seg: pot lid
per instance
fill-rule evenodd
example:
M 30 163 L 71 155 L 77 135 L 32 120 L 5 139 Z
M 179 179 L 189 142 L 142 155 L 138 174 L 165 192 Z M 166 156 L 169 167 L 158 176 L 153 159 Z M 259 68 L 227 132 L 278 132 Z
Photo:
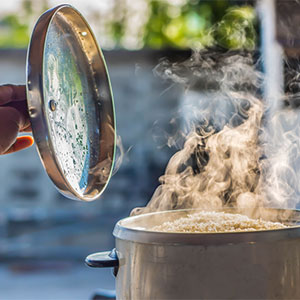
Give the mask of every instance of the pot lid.
M 61 193 L 70 198 L 89 201 L 98 198 L 107 184 L 111 175 L 115 151 L 115 122 L 113 101 L 109 78 L 102 53 L 90 28 L 83 16 L 75 9 L 69 5 L 61 5 L 45 12 L 38 20 L 33 31 L 27 55 L 27 100 L 33 135 L 36 143 L 41 160 L 49 176 Z

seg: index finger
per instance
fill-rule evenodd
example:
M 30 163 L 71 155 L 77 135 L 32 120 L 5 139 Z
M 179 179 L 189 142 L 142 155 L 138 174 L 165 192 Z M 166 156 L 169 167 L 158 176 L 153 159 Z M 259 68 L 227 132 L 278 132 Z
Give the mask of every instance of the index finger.
M 10 85 L 4 85 L 0 86 L 0 105 L 3 105 L 14 101 L 18 101 L 25 100 L 26 98 L 26 89 L 25 85 L 14 85 L 8 84 Z

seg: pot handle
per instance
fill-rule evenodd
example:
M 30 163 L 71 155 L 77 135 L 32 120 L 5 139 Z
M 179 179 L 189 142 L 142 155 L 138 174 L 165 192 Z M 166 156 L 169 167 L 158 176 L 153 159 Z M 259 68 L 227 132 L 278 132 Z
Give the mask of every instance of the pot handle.
M 100 252 L 92 254 L 86 257 L 85 262 L 88 266 L 96 268 L 106 268 L 111 267 L 118 268 L 119 264 L 119 260 L 117 256 L 116 250 L 115 247 L 112 251 Z

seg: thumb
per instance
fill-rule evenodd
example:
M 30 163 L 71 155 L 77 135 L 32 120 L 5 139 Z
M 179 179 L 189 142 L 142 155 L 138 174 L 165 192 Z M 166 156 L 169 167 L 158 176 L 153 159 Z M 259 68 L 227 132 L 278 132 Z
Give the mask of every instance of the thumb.
M 20 136 L 22 137 L 17 137 L 17 138 L 14 144 L 4 153 L 2 154 L 7 154 L 19 151 L 27 148 L 33 145 L 34 141 L 32 137 L 30 136 Z

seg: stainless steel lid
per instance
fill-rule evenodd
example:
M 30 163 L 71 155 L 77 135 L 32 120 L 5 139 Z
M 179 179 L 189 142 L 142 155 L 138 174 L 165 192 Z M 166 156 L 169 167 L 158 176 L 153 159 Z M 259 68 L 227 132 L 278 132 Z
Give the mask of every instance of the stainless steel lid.
M 115 122 L 113 101 L 109 78 L 103 56 L 94 36 L 87 22 L 77 10 L 68 5 L 61 5 L 45 12 L 38 20 L 33 31 L 27 55 L 27 99 L 33 134 L 41 160 L 48 174 L 60 192 L 70 198 L 89 201 L 98 198 L 104 189 L 111 175 L 115 151 Z

